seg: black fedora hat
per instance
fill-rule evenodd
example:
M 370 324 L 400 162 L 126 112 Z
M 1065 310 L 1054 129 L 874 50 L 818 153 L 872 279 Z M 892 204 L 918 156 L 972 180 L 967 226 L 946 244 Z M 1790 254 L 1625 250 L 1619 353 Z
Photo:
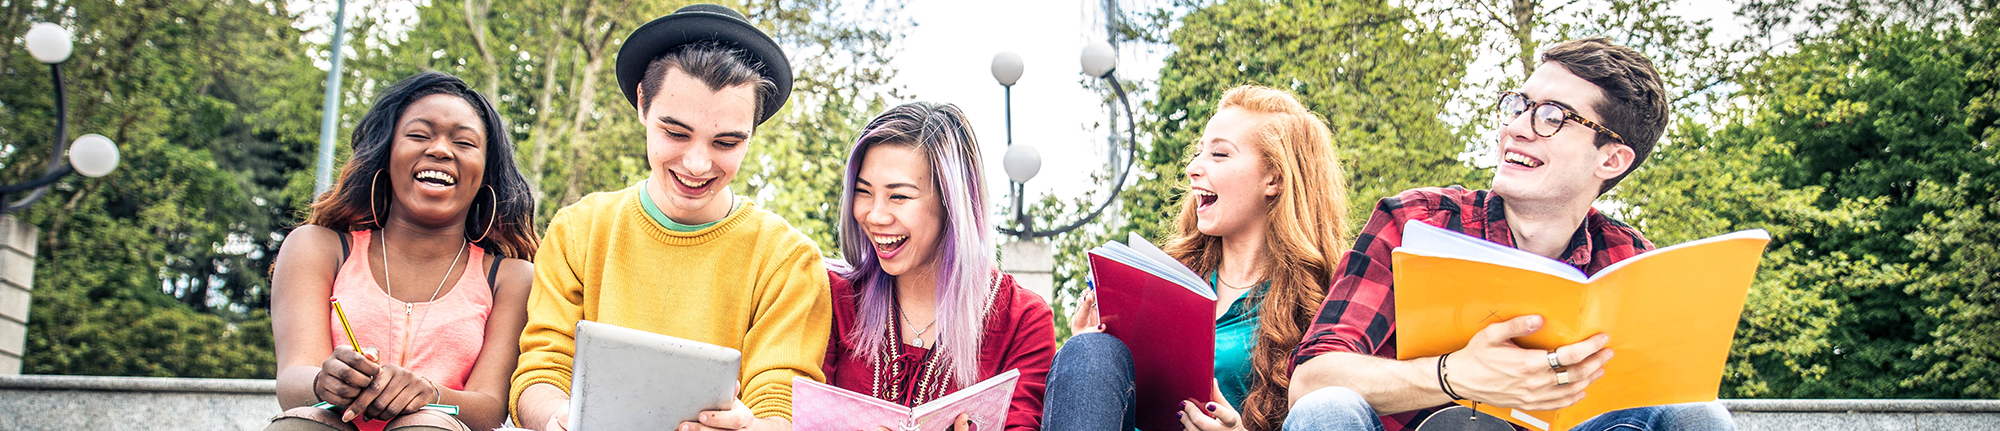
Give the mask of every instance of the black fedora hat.
M 724 46 L 740 50 L 757 63 L 760 73 L 775 84 L 776 91 L 761 100 L 763 111 L 756 122 L 761 124 L 783 107 L 791 91 L 793 75 L 788 60 L 774 40 L 751 24 L 743 15 L 727 7 L 713 4 L 695 4 L 683 7 L 671 14 L 655 19 L 632 32 L 625 40 L 616 60 L 617 77 L 624 95 L 633 106 L 638 107 L 638 88 L 650 63 L 663 54 L 685 44 L 708 41 L 718 42 Z

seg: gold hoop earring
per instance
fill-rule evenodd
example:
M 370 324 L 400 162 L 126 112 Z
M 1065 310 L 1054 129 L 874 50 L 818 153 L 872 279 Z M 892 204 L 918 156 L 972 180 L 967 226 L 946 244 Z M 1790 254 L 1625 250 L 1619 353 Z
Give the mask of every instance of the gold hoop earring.
M 378 228 L 382 227 L 382 218 L 376 207 L 376 193 L 377 187 L 376 185 L 379 181 L 379 177 L 384 169 L 380 169 L 371 177 L 370 188 L 370 196 L 369 200 L 371 212 L 371 221 Z
M 479 238 L 470 241 L 474 243 L 478 243 L 487 237 L 494 222 L 497 218 L 497 194 L 491 186 L 487 185 L 485 187 L 490 197 L 491 207 L 488 223 Z

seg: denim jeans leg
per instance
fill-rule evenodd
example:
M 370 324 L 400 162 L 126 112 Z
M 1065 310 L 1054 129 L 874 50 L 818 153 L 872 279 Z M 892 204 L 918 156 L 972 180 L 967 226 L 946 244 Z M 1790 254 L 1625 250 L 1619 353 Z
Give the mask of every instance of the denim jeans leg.
M 1382 431 L 1384 426 L 1380 418 L 1363 397 L 1354 391 L 1343 387 L 1327 387 L 1312 392 L 1301 398 L 1294 404 L 1283 425 L 1284 431 L 1354 431 L 1359 430 Z
M 1719 402 L 1698 402 L 1628 409 L 1609 412 L 1590 419 L 1574 428 L 1579 431 L 1709 431 L 1736 430 L 1733 418 Z
M 1047 378 L 1044 406 L 1044 428 L 1053 431 L 1128 431 L 1134 429 L 1135 386 L 1131 353 L 1126 346 L 1116 338 L 1104 333 L 1087 333 L 1071 337 L 1056 355 Z

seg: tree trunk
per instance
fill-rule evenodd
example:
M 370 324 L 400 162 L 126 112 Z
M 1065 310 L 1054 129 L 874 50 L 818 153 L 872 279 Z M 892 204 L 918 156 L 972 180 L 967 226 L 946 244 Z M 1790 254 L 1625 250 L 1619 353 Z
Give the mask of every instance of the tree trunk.
M 541 182 L 544 174 L 550 140 L 546 134 L 551 130 L 547 123 L 551 117 L 553 93 L 557 90 L 556 79 L 556 72 L 561 66 L 560 57 L 563 45 L 561 38 L 551 37 L 544 59 L 542 79 L 543 85 L 537 96 L 535 119 L 530 131 L 533 151 L 528 167 L 528 182 L 535 202 L 541 202 L 545 197 Z M 571 12 L 570 3 L 565 2 L 559 22 L 568 22 Z
M 487 29 L 485 25 L 491 8 L 490 0 L 485 1 L 475 0 L 464 0 L 464 21 L 478 51 L 486 66 L 485 96 L 490 100 L 499 101 L 499 91 L 500 71 L 501 67 L 488 44 Z
M 1536 44 L 1534 40 L 1534 29 L 1536 21 L 1534 0 L 1513 0 L 1510 12 L 1515 22 L 1513 36 L 1519 48 L 1517 56 L 1521 69 L 1521 77 L 1524 81 L 1533 73 L 1535 66 Z
M 596 49 L 583 53 L 588 59 L 581 71 L 582 79 L 576 112 L 568 137 L 574 154 L 562 205 L 569 205 L 580 198 L 585 169 L 582 163 L 588 155 L 591 146 L 589 140 L 584 137 L 584 130 L 594 106 L 595 87 L 598 71 L 602 66 L 604 58 L 601 45 Z
M 597 10 L 598 2 L 593 0 L 585 5 L 584 18 L 572 35 L 577 42 L 586 61 L 578 72 L 583 82 L 577 87 L 578 94 L 575 114 L 568 137 L 573 154 L 562 205 L 567 205 L 581 198 L 587 157 L 592 146 L 588 139 L 584 137 L 586 126 L 595 107 L 596 83 L 605 58 L 605 51 L 614 35 L 621 31 L 616 18 L 625 14 L 631 5 L 621 2 L 617 11 L 606 13 Z M 597 30 L 599 18 L 610 21 L 610 25 L 601 30 Z M 589 31 L 600 31 L 597 33 L 585 33 Z

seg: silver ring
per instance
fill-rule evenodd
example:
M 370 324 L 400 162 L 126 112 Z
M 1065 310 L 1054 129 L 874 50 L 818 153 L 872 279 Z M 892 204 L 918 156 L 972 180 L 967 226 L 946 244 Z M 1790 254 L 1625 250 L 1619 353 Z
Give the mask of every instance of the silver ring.
M 1572 383 L 1570 380 L 1569 374 L 1565 371 L 1556 373 L 1558 387 L 1559 386 L 1565 386 Z
M 1547 360 L 1549 365 L 1552 370 L 1560 370 L 1563 366 L 1560 362 L 1559 357 L 1557 353 L 1552 350 L 1547 356 Z

